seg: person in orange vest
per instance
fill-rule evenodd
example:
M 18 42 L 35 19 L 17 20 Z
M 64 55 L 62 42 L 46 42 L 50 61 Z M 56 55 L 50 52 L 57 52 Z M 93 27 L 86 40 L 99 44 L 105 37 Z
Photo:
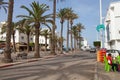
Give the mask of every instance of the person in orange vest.
M 113 63 L 113 59 L 110 53 L 109 53 L 107 57 L 108 64 L 111 65 L 113 71 L 118 71 L 118 65 L 115 63 Z

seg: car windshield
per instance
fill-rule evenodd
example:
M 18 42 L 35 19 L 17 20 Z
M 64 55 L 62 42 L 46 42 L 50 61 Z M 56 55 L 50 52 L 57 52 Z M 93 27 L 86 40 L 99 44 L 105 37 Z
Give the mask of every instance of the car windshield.
M 0 49 L 0 50 L 4 50 L 5 49 Z
M 105 52 L 110 53 L 119 53 L 119 51 L 117 50 L 108 50 Z

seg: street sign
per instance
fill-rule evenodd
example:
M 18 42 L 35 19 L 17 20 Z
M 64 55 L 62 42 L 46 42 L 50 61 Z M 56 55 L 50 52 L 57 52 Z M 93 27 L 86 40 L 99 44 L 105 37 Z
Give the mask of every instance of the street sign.
M 105 28 L 104 24 L 101 24 L 97 26 L 96 29 L 98 32 L 102 29 L 105 30 Z

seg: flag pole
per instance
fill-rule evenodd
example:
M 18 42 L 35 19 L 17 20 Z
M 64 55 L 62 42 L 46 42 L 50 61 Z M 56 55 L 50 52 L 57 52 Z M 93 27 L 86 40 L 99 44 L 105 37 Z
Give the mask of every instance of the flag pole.
M 102 0 L 99 0 L 100 2 L 99 1 L 100 5 L 100 24 L 102 24 Z

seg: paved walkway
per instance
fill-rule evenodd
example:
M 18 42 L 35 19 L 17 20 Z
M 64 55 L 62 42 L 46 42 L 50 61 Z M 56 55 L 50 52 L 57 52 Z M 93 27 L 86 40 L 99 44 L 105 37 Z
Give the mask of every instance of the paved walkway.
M 12 63 L 2 63 L 1 60 L 4 56 L 3 54 L 1 55 L 0 56 L 0 68 L 11 66 L 24 63 L 29 62 L 37 61 L 41 59 L 53 58 L 54 57 L 58 56 L 67 55 L 68 53 L 61 54 L 53 55 L 49 53 L 51 52 L 44 53 L 46 52 L 41 52 L 40 54 L 40 58 L 34 58 L 34 52 L 29 52 L 27 58 L 27 59 L 16 58 L 16 57 L 18 53 L 18 51 L 16 54 L 12 53 L 12 56 L 11 54 L 13 61 Z
M 111 72 L 106 72 L 104 69 L 104 63 L 98 62 L 96 62 L 95 77 L 95 79 L 93 80 L 119 80 L 120 78 L 120 72 L 115 72 L 109 71 Z M 11 66 L 24 63 L 30 62 L 37 61 L 41 59 L 43 59 L 52 58 L 58 56 L 62 56 L 60 54 L 56 55 L 50 55 L 49 53 L 45 53 L 41 52 L 41 58 L 36 58 L 38 59 L 34 58 L 33 59 L 34 52 L 30 52 L 28 56 L 28 59 L 17 59 L 16 61 L 15 56 L 17 55 L 13 53 L 12 56 L 12 57 L 14 61 L 13 63 L 1 63 L 0 61 L 0 68 Z M 71 53 L 64 53 L 66 54 L 61 54 L 64 55 L 68 55 Z M 0 60 L 3 56 L 4 55 L 1 56 L 0 54 Z
M 97 63 L 97 71 L 96 72 L 97 76 L 97 80 L 120 80 L 120 72 L 112 72 L 114 71 L 106 72 L 104 69 L 104 63 L 98 62 Z

